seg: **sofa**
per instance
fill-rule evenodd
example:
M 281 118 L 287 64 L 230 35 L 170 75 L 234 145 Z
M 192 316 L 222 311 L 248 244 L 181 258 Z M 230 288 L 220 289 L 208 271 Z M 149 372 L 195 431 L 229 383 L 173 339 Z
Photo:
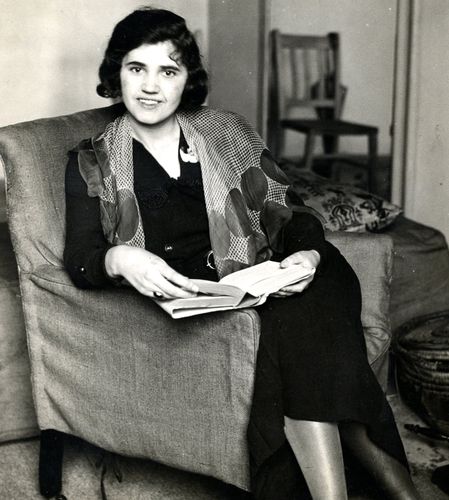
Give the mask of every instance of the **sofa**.
M 127 288 L 104 290 L 82 290 L 75 288 L 64 269 L 62 261 L 64 238 L 64 172 L 68 151 L 81 140 L 101 130 L 118 112 L 113 106 L 60 117 L 38 120 L 0 128 L 0 157 L 6 176 L 8 223 L 18 271 L 12 268 L 12 253 L 8 272 L 10 277 L 0 276 L 0 284 L 16 297 L 16 308 L 23 307 L 23 316 L 3 319 L 0 332 L 2 345 L 21 345 L 22 354 L 8 358 L 9 367 L 20 364 L 20 369 L 3 370 L 1 379 L 0 440 L 17 439 L 50 429 L 79 437 L 102 448 L 119 454 L 152 459 L 174 467 L 212 476 L 246 490 L 249 486 L 246 428 L 251 400 L 259 333 L 257 310 L 251 309 L 173 320 L 149 299 Z M 361 281 L 363 304 L 362 318 L 369 360 L 382 385 L 386 387 L 391 332 L 389 322 L 389 293 L 393 264 L 392 239 L 387 235 L 334 232 L 327 235 L 353 266 Z M 27 411 L 18 428 L 14 428 L 13 421 L 26 405 Z M 13 384 L 15 395 L 4 390 Z M 26 343 L 28 356 L 22 351 Z M 32 391 L 35 414 L 30 397 Z

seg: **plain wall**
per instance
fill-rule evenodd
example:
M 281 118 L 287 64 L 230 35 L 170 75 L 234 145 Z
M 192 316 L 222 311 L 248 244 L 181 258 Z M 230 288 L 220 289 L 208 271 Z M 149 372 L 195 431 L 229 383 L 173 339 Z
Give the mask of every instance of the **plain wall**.
M 0 126 L 38 118 L 54 116 L 107 105 L 111 102 L 96 95 L 98 68 L 112 30 L 118 21 L 133 10 L 146 5 L 172 10 L 186 18 L 188 25 L 193 32 L 200 30 L 200 40 L 203 50 L 207 53 L 208 19 L 208 0 L 159 0 L 148 2 L 141 0 L 0 0 L 0 65 L 2 69 L 0 80 L 0 93 L 3 97 L 0 115 Z
M 449 241 L 449 59 L 448 55 L 449 39 L 449 2 L 445 0 L 433 0 L 429 2 L 413 1 L 414 21 L 411 47 L 412 53 L 409 79 L 410 83 L 410 95 L 405 170 L 405 213 L 409 217 L 440 229 Z
M 342 119 L 373 125 L 379 127 L 379 154 L 390 154 L 391 148 L 390 130 L 392 111 L 396 4 L 395 0 L 271 0 L 270 27 L 288 33 L 321 35 L 333 31 L 339 32 L 341 47 L 342 81 L 348 88 Z M 343 138 L 340 142 L 342 151 L 353 153 L 367 153 L 366 138 Z M 287 154 L 297 155 L 302 152 L 298 143 L 300 135 L 293 132 L 287 136 Z
M 111 100 L 99 97 L 95 92 L 98 81 L 97 73 L 109 38 L 116 23 L 135 9 L 148 5 L 172 10 L 185 18 L 190 29 L 196 34 L 207 66 L 208 22 L 208 0 L 163 0 L 147 2 L 139 0 L 0 0 L 0 65 L 2 69 L 0 79 L 0 93 L 3 97 L 0 114 L 0 126 L 41 118 L 61 115 L 111 104 Z M 0 168 L 0 181 L 5 176 Z
M 211 106 L 234 111 L 246 117 L 256 128 L 260 128 L 260 80 L 262 76 L 259 32 L 263 14 L 262 9 L 264 3 L 259 0 L 229 0 L 223 1 L 211 0 L 209 6 L 210 11 L 209 26 L 210 89 L 209 102 Z

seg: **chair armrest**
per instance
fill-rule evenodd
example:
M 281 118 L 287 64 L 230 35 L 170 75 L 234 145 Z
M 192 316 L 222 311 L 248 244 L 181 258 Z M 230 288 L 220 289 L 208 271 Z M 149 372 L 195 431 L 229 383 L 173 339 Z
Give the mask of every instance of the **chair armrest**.
M 357 274 L 360 282 L 362 297 L 362 311 L 361 316 L 367 349 L 368 359 L 382 386 L 386 388 L 387 378 L 388 358 L 387 354 L 391 343 L 392 334 L 390 324 L 389 308 L 390 304 L 390 287 L 392 279 L 393 261 L 393 241 L 391 237 L 383 234 L 365 233 L 330 232 L 325 235 L 331 243 L 338 248 Z
M 174 320 L 150 299 L 128 287 L 82 291 L 74 286 L 63 268 L 43 264 L 32 273 L 20 272 L 21 290 L 32 370 L 33 391 L 40 428 L 57 430 L 80 437 L 103 448 L 125 455 L 146 457 L 171 466 L 213 476 L 247 488 L 247 466 L 246 429 L 251 400 L 259 335 L 259 319 L 255 310 L 249 309 Z M 229 442 L 238 444 L 230 449 Z M 210 439 L 217 434 L 221 439 Z

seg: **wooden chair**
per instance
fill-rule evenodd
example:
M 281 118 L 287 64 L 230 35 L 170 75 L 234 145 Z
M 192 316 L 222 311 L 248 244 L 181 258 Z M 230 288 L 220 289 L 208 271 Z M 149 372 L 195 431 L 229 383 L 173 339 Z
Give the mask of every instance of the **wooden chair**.
M 338 137 L 343 136 L 366 136 L 368 140 L 368 162 L 360 166 L 368 167 L 368 187 L 370 191 L 373 186 L 373 171 L 376 165 L 377 153 L 377 127 L 341 120 L 341 114 L 346 88 L 340 84 L 339 33 L 330 33 L 324 36 L 306 36 L 280 33 L 278 29 L 271 32 L 272 50 L 272 64 L 271 81 L 270 124 L 273 152 L 279 158 L 284 150 L 284 133 L 287 128 L 306 135 L 303 162 L 305 169 L 311 170 L 314 156 L 317 135 L 323 137 L 324 155 L 319 158 L 339 159 L 344 157 L 346 161 L 360 165 L 347 155 L 338 154 Z M 313 118 L 292 118 L 292 111 L 305 108 L 312 109 Z

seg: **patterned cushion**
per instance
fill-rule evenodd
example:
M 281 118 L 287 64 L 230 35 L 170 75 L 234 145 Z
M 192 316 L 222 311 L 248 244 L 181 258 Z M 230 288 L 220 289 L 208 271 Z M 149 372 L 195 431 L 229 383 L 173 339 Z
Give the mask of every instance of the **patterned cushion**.
M 356 187 L 346 184 L 335 183 L 325 178 L 311 173 L 305 172 L 296 176 L 292 186 L 290 197 L 294 204 L 296 196 L 300 197 L 306 205 L 314 210 L 321 220 L 326 230 L 333 231 L 347 231 L 356 232 L 373 231 L 381 229 L 392 223 L 398 215 L 402 213 L 401 208 L 380 197 Z

